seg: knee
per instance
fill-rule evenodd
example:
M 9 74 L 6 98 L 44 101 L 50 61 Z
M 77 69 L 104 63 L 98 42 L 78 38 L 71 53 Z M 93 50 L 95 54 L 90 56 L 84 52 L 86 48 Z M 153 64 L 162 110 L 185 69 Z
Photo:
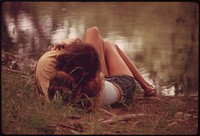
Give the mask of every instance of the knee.
M 94 34 L 92 35 L 96 34 L 99 34 L 99 30 L 98 27 L 94 26 L 95 27 L 91 27 L 86 30 L 86 33 L 89 34 Z
M 115 48 L 119 51 L 120 48 L 119 47 L 117 44 L 114 44 Z

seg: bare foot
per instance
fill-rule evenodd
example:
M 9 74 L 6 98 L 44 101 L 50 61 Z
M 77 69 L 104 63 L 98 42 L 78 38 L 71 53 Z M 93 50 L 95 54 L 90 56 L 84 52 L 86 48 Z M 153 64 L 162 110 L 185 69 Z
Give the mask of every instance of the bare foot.
M 145 89 L 144 96 L 145 97 L 158 96 L 156 94 L 156 90 L 152 87 L 154 86 L 150 86 L 149 88 Z

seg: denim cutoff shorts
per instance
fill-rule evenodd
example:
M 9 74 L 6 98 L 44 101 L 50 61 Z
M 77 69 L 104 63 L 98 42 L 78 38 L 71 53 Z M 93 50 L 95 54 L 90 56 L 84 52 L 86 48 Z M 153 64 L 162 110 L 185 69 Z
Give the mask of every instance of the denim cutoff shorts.
M 110 82 L 117 86 L 122 92 L 123 93 L 122 96 L 123 100 L 122 98 L 122 102 L 129 103 L 127 102 L 132 101 L 134 93 L 136 89 L 136 85 L 134 77 L 133 77 L 126 75 L 120 75 L 118 76 L 107 76 L 106 75 L 105 80 Z

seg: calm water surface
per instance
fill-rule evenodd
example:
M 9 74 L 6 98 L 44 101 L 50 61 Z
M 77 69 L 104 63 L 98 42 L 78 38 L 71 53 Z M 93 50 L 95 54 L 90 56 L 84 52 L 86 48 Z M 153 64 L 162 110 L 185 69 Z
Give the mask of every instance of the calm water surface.
M 24 61 L 20 66 L 26 69 L 34 67 L 32 61 L 37 61 L 40 56 L 47 50 L 48 46 L 58 41 L 68 38 L 78 37 L 82 38 L 85 31 L 88 27 L 97 26 L 104 38 L 117 44 L 121 49 L 125 51 L 138 68 L 146 80 L 152 84 L 157 88 L 159 94 L 173 96 L 179 92 L 198 91 L 198 24 L 199 8 L 197 3 L 189 2 L 143 2 L 145 3 L 139 2 L 3 2 L 3 15 L 2 44 L 5 49 L 14 51 Z

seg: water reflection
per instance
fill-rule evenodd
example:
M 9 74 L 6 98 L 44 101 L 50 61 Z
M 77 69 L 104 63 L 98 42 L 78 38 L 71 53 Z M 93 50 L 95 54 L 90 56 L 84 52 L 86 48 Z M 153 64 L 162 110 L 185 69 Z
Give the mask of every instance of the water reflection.
M 198 4 L 190 2 L 120 2 L 97 2 L 40 2 L 3 2 L 3 27 L 2 31 L 4 45 L 7 50 L 12 49 L 17 46 L 16 53 L 21 59 L 24 59 L 23 67 L 33 67 L 33 62 L 29 66 L 30 60 L 36 60 L 47 50 L 48 46 L 56 42 L 67 38 L 82 37 L 86 28 L 93 26 L 98 26 L 104 38 L 116 43 L 122 50 L 124 50 L 133 61 L 142 73 L 145 78 L 156 87 L 160 94 L 167 95 L 173 95 L 178 92 L 198 90 L 198 30 Z

